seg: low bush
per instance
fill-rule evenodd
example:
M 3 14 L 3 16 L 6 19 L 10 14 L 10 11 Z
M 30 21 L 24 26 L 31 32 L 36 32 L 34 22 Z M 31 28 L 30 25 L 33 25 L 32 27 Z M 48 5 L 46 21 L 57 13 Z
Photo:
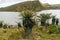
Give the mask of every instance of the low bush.
M 49 26 L 48 27 L 48 32 L 49 34 L 54 33 L 58 32 L 57 31 L 57 29 L 56 25 L 51 25 Z
M 21 23 L 18 23 L 18 28 L 22 27 L 21 26 Z
M 3 27 L 5 30 L 7 28 L 7 24 L 4 24 Z
M 60 34 L 60 27 L 58 27 L 58 30 Z

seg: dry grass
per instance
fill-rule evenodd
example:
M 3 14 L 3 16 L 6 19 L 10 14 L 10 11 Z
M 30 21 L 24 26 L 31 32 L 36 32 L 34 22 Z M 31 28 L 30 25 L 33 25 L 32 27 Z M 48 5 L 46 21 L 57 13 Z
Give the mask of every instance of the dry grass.
M 0 28 L 0 38 L 3 40 L 8 40 L 9 37 L 11 37 L 9 36 L 13 34 L 13 37 L 15 33 L 20 33 L 20 35 L 23 31 L 23 28 L 18 28 L 20 29 L 16 28 L 10 28 L 12 29 L 6 28 L 7 29 Z
M 21 28 L 17 29 L 19 28 L 5 28 L 7 29 L 0 28 L 0 40 L 22 40 L 23 38 L 23 34 L 24 30 L 22 26 Z M 60 40 L 60 33 L 54 34 L 49 34 L 46 32 L 40 30 L 40 28 L 39 28 L 35 26 L 34 28 L 33 26 L 32 35 L 29 36 L 29 40 Z M 28 39 L 27 38 L 27 40 L 28 40 Z

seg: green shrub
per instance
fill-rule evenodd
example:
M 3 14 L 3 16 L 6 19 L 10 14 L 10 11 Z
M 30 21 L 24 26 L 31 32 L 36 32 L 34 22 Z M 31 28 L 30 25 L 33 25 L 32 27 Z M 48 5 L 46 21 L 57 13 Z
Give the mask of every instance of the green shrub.
M 46 24 L 46 20 L 48 24 L 48 21 L 51 17 L 51 13 L 47 14 L 41 13 L 43 14 L 41 14 L 38 16 L 37 17 L 39 18 L 39 22 L 40 21 L 42 26 L 45 26 Z
M 52 24 L 54 25 L 56 21 L 56 20 L 55 16 L 52 16 Z
M 57 29 L 56 25 L 50 25 L 49 27 L 48 25 L 48 30 L 49 34 L 54 33 L 58 32 L 57 31 Z
M 58 31 L 60 32 L 60 27 L 58 27 Z
M 4 24 L 3 27 L 5 30 L 7 28 L 7 24 Z
M 21 26 L 21 23 L 18 23 L 18 28 L 22 27 Z
M 3 25 L 3 21 L 0 21 L 0 29 Z

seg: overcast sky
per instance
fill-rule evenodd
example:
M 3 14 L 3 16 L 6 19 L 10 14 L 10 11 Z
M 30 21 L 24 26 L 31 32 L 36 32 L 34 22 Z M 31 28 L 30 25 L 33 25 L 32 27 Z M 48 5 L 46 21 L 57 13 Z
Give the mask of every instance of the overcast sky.
M 8 6 L 13 4 L 25 1 L 26 0 L 0 0 L 0 7 Z
M 44 3 L 55 4 L 60 4 L 60 0 L 39 0 Z
M 0 7 L 3 7 L 11 5 L 17 3 L 26 1 L 28 0 L 0 0 Z M 60 4 L 60 0 L 39 0 L 43 3 L 47 3 L 52 4 Z

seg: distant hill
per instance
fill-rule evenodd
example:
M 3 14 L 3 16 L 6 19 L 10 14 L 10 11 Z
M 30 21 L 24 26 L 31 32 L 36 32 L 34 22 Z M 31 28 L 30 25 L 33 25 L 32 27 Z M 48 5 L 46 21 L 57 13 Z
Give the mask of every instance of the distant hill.
M 55 4 L 51 5 L 47 3 L 43 3 L 45 4 L 41 4 L 43 5 L 45 9 L 43 10 L 45 10 L 48 9 L 46 10 L 51 9 L 60 9 L 60 4 Z
M 39 11 L 43 9 L 44 9 L 44 8 L 40 2 L 38 1 L 27 1 L 13 5 L 7 7 L 1 8 L 0 7 L 0 11 L 15 11 L 13 12 L 19 11 L 20 12 L 24 10 L 25 9 L 31 10 L 37 12 L 35 11 Z

